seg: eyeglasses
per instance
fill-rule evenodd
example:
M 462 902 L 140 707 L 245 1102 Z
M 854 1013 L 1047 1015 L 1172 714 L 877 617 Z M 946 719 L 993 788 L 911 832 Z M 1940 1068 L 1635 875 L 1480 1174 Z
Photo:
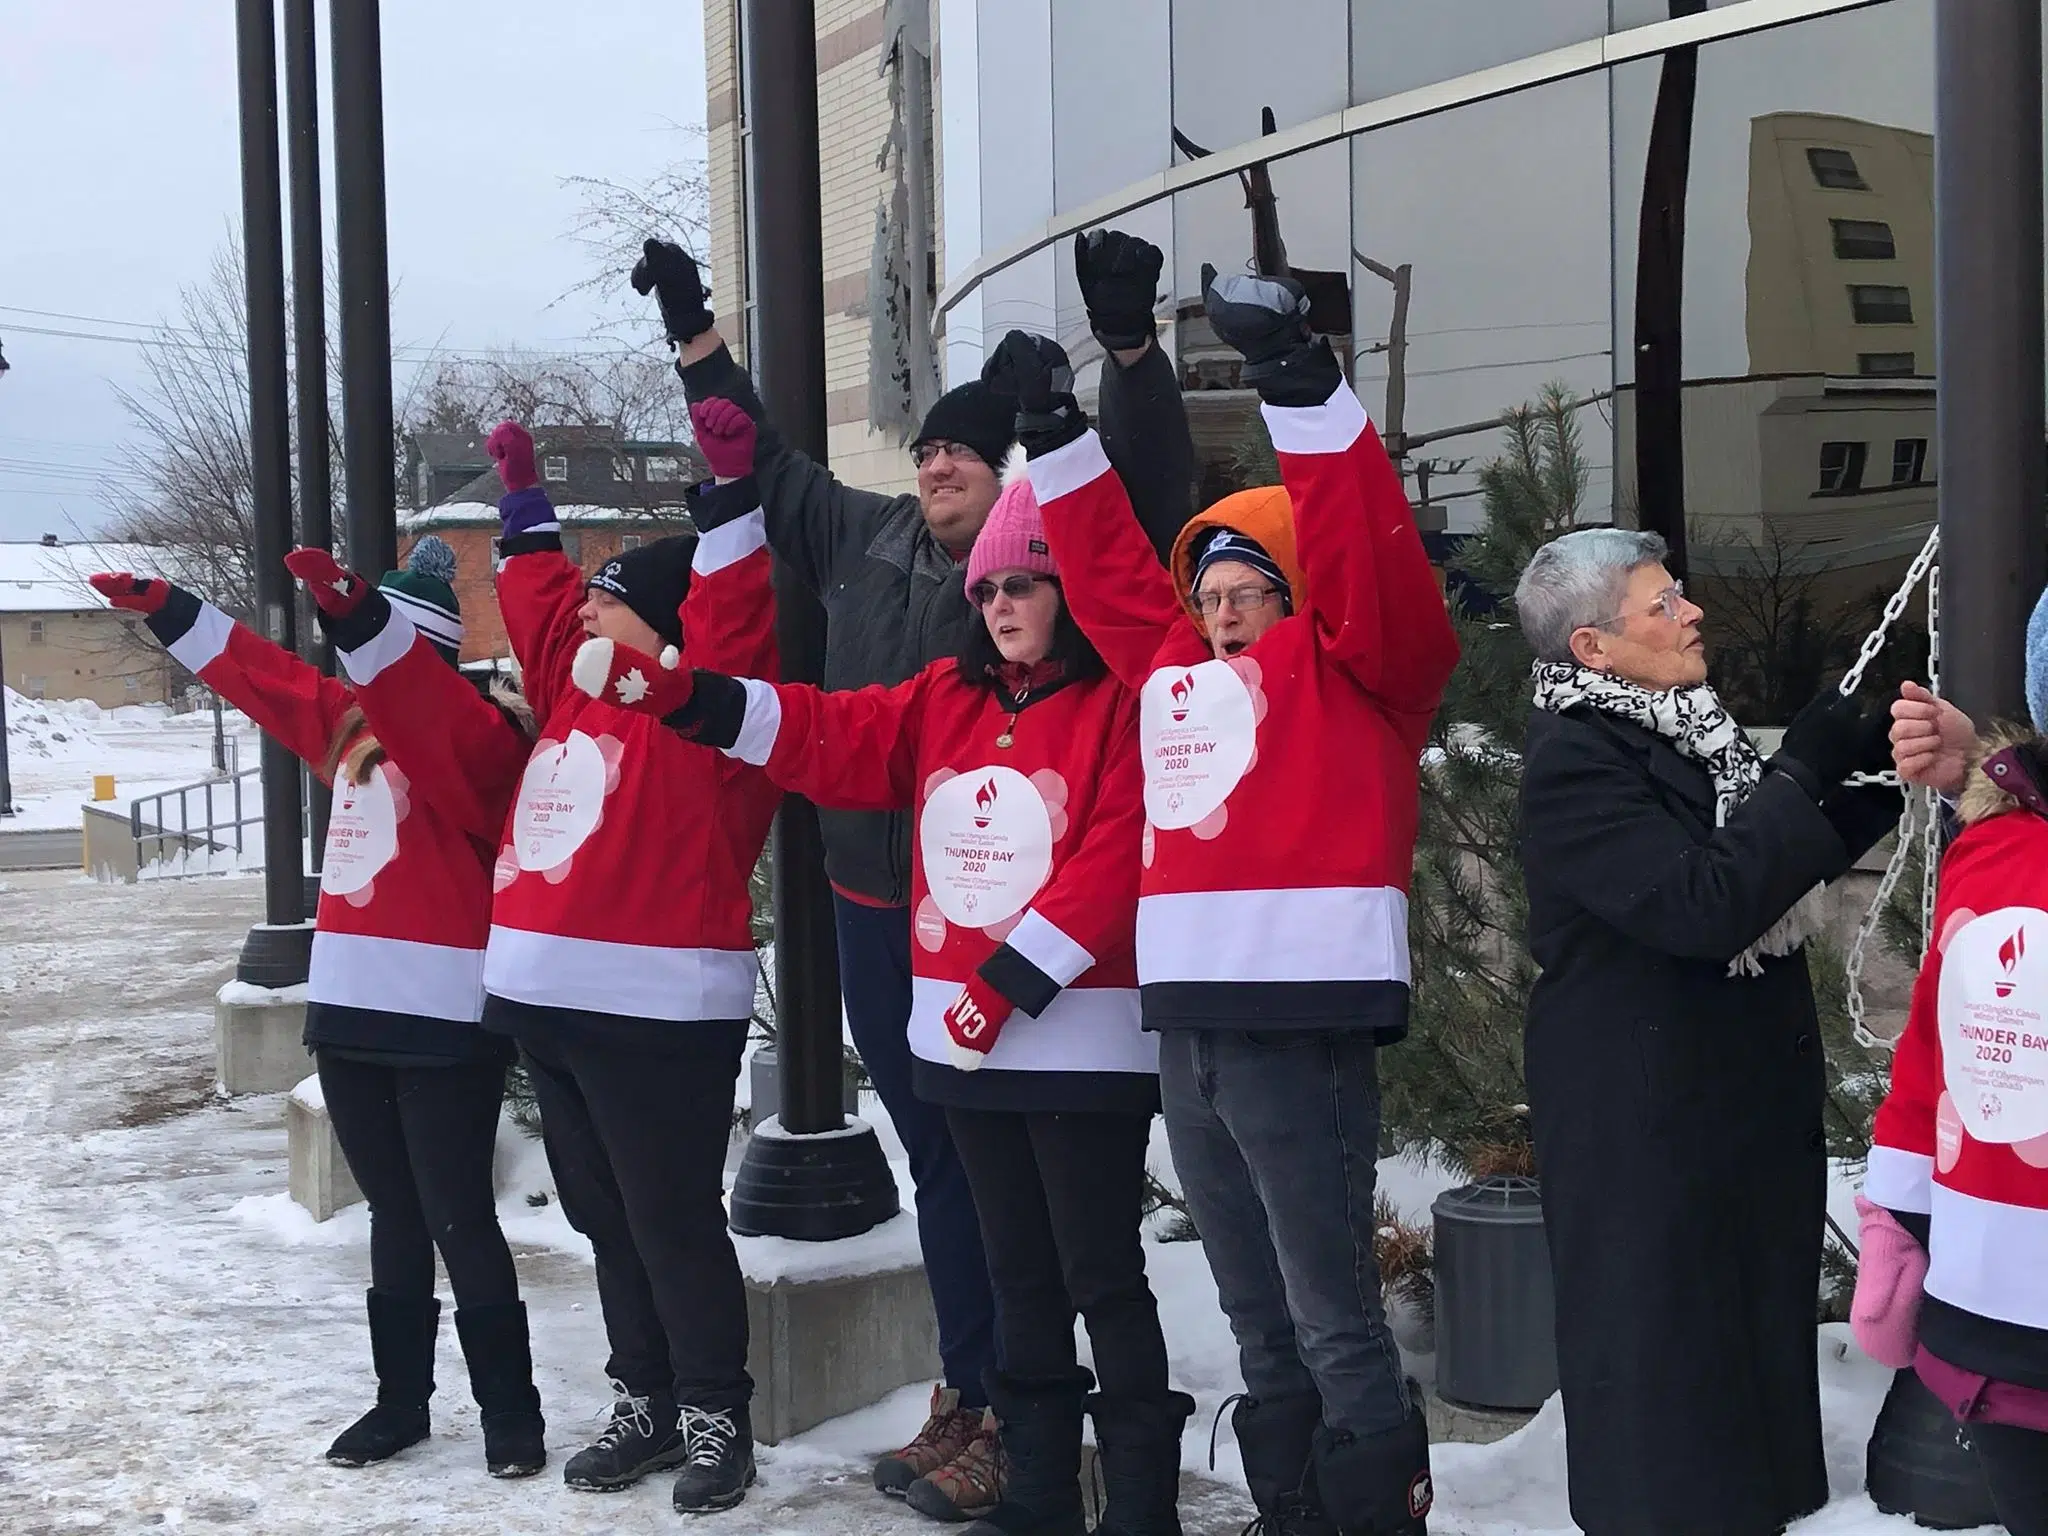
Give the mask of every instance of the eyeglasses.
M 1656 595 L 1650 607 L 1640 611 L 1646 617 L 1659 613 L 1669 622 L 1676 622 L 1680 619 L 1682 607 L 1685 601 L 1685 588 L 1682 580 L 1676 581 Z M 1632 613 L 1625 611 L 1592 627 L 1607 629 L 1622 625 Z
M 1226 601 L 1233 610 L 1240 613 L 1255 612 L 1279 595 L 1276 588 L 1269 586 L 1259 587 L 1241 586 L 1222 593 L 1207 591 L 1196 594 L 1196 604 L 1203 617 L 1213 617 L 1218 613 Z
M 1019 573 L 1005 577 L 1000 584 L 987 580 L 978 581 L 967 589 L 967 596 L 977 609 L 986 608 L 999 593 L 1015 602 L 1020 602 L 1028 598 L 1040 583 L 1058 586 L 1057 577 L 1028 573 Z
M 921 469 L 943 451 L 956 461 L 979 463 L 985 462 L 980 454 L 966 444 L 949 440 L 925 440 L 914 444 L 911 449 L 911 456 L 916 467 Z

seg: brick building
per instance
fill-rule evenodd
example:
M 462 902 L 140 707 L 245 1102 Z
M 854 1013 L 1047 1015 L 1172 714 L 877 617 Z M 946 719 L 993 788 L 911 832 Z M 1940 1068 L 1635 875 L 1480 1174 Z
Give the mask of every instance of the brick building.
M 536 460 L 562 523 L 564 550 L 586 573 L 627 548 L 691 528 L 682 504 L 688 487 L 709 472 L 691 444 L 633 441 L 603 427 L 536 427 Z M 409 484 L 416 490 L 442 490 L 441 499 L 398 515 L 401 561 L 419 536 L 435 532 L 452 546 L 457 556 L 456 594 L 466 623 L 462 662 L 494 661 L 510 654 L 493 584 L 500 484 L 480 440 L 458 434 L 421 433 L 408 440 Z

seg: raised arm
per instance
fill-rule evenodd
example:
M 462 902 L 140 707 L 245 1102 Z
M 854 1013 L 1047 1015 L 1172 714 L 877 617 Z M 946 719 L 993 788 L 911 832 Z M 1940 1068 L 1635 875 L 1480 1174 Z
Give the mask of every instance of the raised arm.
M 1126 689 L 1114 716 L 1101 761 L 1107 765 L 1090 818 L 1075 848 L 1033 900 L 1005 942 L 979 968 L 978 974 L 1021 1011 L 1035 1017 L 1084 972 L 1106 961 L 1127 956 L 1134 944 L 1144 819 L 1142 758 L 1137 745 L 1138 711 L 1137 696 Z
M 1134 515 L 1128 493 L 1071 393 L 1071 371 L 1064 353 L 1052 340 L 1013 330 L 992 355 L 985 375 L 1000 389 L 1019 397 L 1018 434 L 1028 456 L 1028 474 L 1043 516 L 1069 611 L 1115 675 L 1133 690 L 1142 686 L 1168 636 L 1190 624 L 1168 574 Z
M 692 578 L 681 609 L 686 664 L 725 673 L 774 679 L 779 672 L 771 562 L 755 476 L 744 469 L 737 479 L 692 487 L 687 504 L 700 535 L 692 560 Z M 753 427 L 730 402 L 712 402 L 740 419 L 750 440 Z M 707 413 L 693 407 L 693 419 Z
M 318 771 L 323 765 L 351 696 L 346 685 L 229 617 L 194 594 L 162 580 L 123 573 L 98 573 L 90 583 L 116 607 L 143 615 L 148 628 L 174 658 L 286 748 Z
M 325 550 L 297 550 L 285 562 L 314 595 L 318 620 L 334 644 L 370 730 L 419 795 L 439 813 L 478 841 L 491 845 L 499 837 L 531 748 L 531 741 L 499 708 L 487 701 L 412 623 L 362 577 L 339 566 Z
M 843 485 L 825 468 L 786 443 L 769 420 L 748 374 L 737 365 L 715 327 L 695 259 L 672 242 L 648 240 L 631 278 L 637 292 L 656 295 L 668 339 L 677 347 L 676 367 L 692 406 L 717 398 L 734 402 L 756 427 L 752 468 L 758 479 L 767 543 L 812 591 L 823 595 L 839 578 L 839 573 L 868 547 L 898 498 Z
M 584 637 L 578 614 L 585 599 L 583 574 L 563 551 L 559 521 L 535 470 L 533 439 L 524 427 L 508 420 L 492 432 L 487 445 L 507 492 L 500 502 L 501 531 L 496 589 L 510 645 L 520 668 L 524 692 L 539 721 L 548 720 L 566 688 L 577 649 Z
M 1524 763 L 1521 809 L 1523 864 L 1531 884 L 1545 881 L 1566 891 L 1578 905 L 1636 942 L 1667 955 L 1726 963 L 1741 954 L 1816 884 L 1839 875 L 1849 862 L 1841 838 L 1809 793 L 1787 772 L 1774 770 L 1703 844 L 1666 809 L 1640 757 L 1600 723 L 1560 715 L 1550 741 L 1531 745 Z
M 1210 275 L 1204 295 L 1213 327 L 1246 357 L 1245 376 L 1257 389 L 1293 511 L 1297 544 L 1308 586 L 1306 607 L 1323 650 L 1387 708 L 1426 721 L 1438 705 L 1459 653 L 1455 632 L 1397 473 L 1326 340 L 1309 336 L 1306 295 L 1293 279 Z

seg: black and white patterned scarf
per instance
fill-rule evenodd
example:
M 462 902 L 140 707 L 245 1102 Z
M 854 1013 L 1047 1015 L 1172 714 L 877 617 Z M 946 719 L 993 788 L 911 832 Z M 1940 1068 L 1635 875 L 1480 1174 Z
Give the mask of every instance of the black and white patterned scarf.
M 1764 761 L 1745 731 L 1737 724 L 1709 685 L 1654 691 L 1572 663 L 1536 663 L 1534 670 L 1536 708 L 1557 714 L 1580 704 L 1632 723 L 1668 742 L 1677 752 L 1706 768 L 1715 794 L 1717 828 L 1756 790 L 1764 774 Z M 1817 885 L 1730 965 L 1728 975 L 1760 975 L 1762 956 L 1789 956 L 1825 929 L 1824 887 Z

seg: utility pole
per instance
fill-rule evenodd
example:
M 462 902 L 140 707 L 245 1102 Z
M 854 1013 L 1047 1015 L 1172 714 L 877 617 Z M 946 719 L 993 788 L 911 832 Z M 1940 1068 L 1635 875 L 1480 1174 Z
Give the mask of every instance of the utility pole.
M 1370 351 L 1386 353 L 1388 370 L 1382 437 L 1389 456 L 1398 464 L 1408 450 L 1405 435 L 1405 367 L 1407 355 L 1407 327 L 1412 279 L 1412 263 L 1405 263 L 1392 267 L 1368 257 L 1354 248 L 1353 257 L 1371 273 L 1390 285 L 1393 291 L 1393 308 L 1386 342 L 1374 346 Z
M 6 701 L 4 653 L 0 653 L 0 819 L 15 814 L 13 806 L 7 742 Z M 9 369 L 4 357 L 4 353 L 0 353 L 0 378 L 4 378 Z
M 894 1180 L 874 1132 L 844 1119 L 843 1048 L 835 927 L 816 811 L 810 801 L 786 794 L 775 822 L 773 853 L 775 919 L 779 1134 L 752 1133 L 729 1201 L 731 1226 L 742 1234 L 824 1240 L 857 1235 L 894 1216 L 900 1207 Z M 764 404 L 785 439 L 823 465 L 826 459 L 823 269 L 814 5 L 811 0 L 743 0 L 745 118 L 750 125 L 753 202 L 747 227 L 759 298 L 758 328 L 749 357 Z M 824 615 L 816 599 L 779 560 L 774 571 L 778 644 L 785 679 L 817 683 L 823 673 Z
M 236 0 L 236 20 L 252 478 L 257 629 L 283 649 L 295 650 L 295 607 L 290 579 L 283 562 L 291 538 L 283 235 L 279 166 L 276 38 L 273 0 Z M 270 989 L 300 984 L 307 980 L 312 933 L 305 919 L 302 875 L 300 769 L 297 757 L 266 732 L 261 751 L 264 798 L 266 922 L 251 929 L 239 958 L 237 979 Z

